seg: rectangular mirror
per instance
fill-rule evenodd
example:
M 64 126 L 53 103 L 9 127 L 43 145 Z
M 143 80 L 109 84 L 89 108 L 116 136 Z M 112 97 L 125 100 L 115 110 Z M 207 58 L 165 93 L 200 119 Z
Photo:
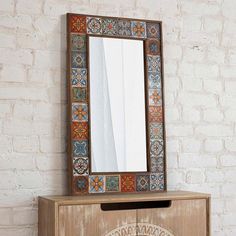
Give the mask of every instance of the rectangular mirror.
M 95 37 L 89 36 L 89 43 L 90 82 L 90 114 L 91 118 L 90 122 L 91 126 L 91 155 L 92 159 L 91 168 L 92 172 L 130 172 L 147 171 L 146 137 L 145 100 L 144 58 L 144 45 L 143 40 L 119 39 L 113 38 Z
M 159 192 L 166 190 L 165 138 L 164 106 L 163 95 L 163 73 L 161 25 L 160 21 L 101 16 L 97 16 L 67 13 L 67 67 L 69 108 L 68 113 L 69 120 L 68 143 L 68 166 L 70 187 L 72 195 L 110 193 L 135 193 L 152 191 Z

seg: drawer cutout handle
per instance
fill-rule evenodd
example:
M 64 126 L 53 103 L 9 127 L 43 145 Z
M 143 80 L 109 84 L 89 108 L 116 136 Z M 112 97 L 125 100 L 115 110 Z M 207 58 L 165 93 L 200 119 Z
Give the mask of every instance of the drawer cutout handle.
M 169 208 L 171 205 L 171 200 L 164 200 L 162 201 L 153 201 L 135 202 L 131 202 L 113 203 L 102 203 L 101 205 L 101 209 L 104 211 L 108 211 L 127 210 L 135 210 L 142 209 L 161 208 Z

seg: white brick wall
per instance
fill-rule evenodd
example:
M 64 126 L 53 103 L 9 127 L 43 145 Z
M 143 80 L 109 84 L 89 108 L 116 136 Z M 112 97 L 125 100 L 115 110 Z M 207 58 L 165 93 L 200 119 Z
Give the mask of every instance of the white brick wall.
M 236 124 L 236 25 L 236 0 L 114 0 L 0 0 L 0 7 L 0 236 L 37 236 L 37 195 L 66 194 L 66 162 L 65 145 L 66 136 L 65 54 L 66 46 L 65 13 L 69 12 L 155 19 L 163 21 L 165 72 L 165 94 L 166 104 L 168 179 L 169 189 L 182 189 L 212 193 L 212 230 L 214 236 L 236 236 L 236 230 Z

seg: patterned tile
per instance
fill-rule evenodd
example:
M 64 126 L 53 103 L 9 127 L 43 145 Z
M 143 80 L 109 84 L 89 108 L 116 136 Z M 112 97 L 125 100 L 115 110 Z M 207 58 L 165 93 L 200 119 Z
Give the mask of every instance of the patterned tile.
M 101 193 L 105 192 L 105 177 L 103 176 L 89 176 L 89 192 L 92 193 Z
M 159 72 L 160 74 L 161 68 L 161 61 L 160 56 L 147 56 L 148 71 L 150 72 L 154 72 L 158 73 Z
M 162 98 L 161 89 L 149 89 L 149 105 L 154 106 L 161 106 L 162 104 Z
M 128 20 L 118 20 L 118 35 L 123 36 L 131 36 L 131 22 Z
M 160 106 L 149 106 L 149 122 L 155 122 L 162 123 L 163 121 L 162 107 Z
M 72 139 L 75 140 L 84 140 L 88 139 L 88 122 L 72 122 Z
M 72 69 L 71 72 L 71 81 L 72 87 L 87 87 L 87 69 L 83 68 L 84 69 Z
M 137 21 L 131 21 L 131 33 L 133 37 L 144 38 L 146 38 L 146 24 L 145 22 Z
M 151 172 L 156 173 L 164 172 L 164 158 L 163 156 L 159 156 L 157 157 L 152 157 L 150 163 L 151 161 Z
M 71 50 L 74 51 L 85 52 L 86 50 L 86 35 L 82 35 L 76 34 L 72 33 L 74 34 L 71 34 Z
M 156 38 L 160 40 L 160 24 L 156 23 L 147 23 L 147 38 Z
M 150 156 L 151 158 L 162 157 L 164 156 L 164 147 L 163 140 L 159 139 L 160 140 L 150 140 Z
M 90 34 L 101 34 L 102 32 L 102 20 L 100 18 L 92 17 L 87 17 L 87 33 Z
M 87 122 L 88 120 L 88 109 L 87 104 L 84 104 L 72 103 L 72 121 L 74 121 Z
M 135 179 L 136 176 L 134 175 L 130 175 L 126 174 L 128 175 L 121 175 L 121 192 L 134 192 L 136 188 L 135 183 L 136 182 Z
M 80 33 L 86 33 L 86 17 L 84 16 L 80 16 L 72 15 L 70 18 L 70 22 L 71 32 Z
M 151 123 L 149 124 L 150 128 L 150 140 L 161 139 L 163 138 L 163 124 L 157 123 Z
M 147 40 L 145 41 L 146 53 L 149 55 L 160 55 L 160 41 L 158 40 L 150 39 L 152 40 Z
M 73 88 L 72 89 L 72 101 L 75 102 L 87 102 L 87 89 L 85 88 L 75 87 Z
M 106 192 L 118 192 L 120 189 L 120 176 L 106 176 Z
M 151 89 L 160 89 L 162 87 L 161 84 L 161 73 L 159 72 L 148 72 L 148 85 L 150 86 L 147 86 Z
M 117 35 L 118 29 L 117 20 L 115 19 L 109 18 L 105 18 L 103 19 L 102 20 L 102 33 L 106 35 Z
M 85 193 L 83 194 L 88 193 L 88 177 L 86 176 L 77 176 L 73 178 L 73 188 L 75 192 L 76 193 L 80 194 Z
M 148 191 L 150 188 L 150 176 L 148 175 L 137 175 L 136 178 L 136 187 L 137 191 Z
M 88 142 L 86 140 L 80 141 L 75 140 L 71 142 L 73 142 L 72 148 L 73 152 L 73 156 L 76 157 L 87 157 L 88 155 Z
M 81 53 L 78 51 L 72 51 L 71 54 L 71 64 L 72 68 L 85 68 L 86 66 L 86 53 L 82 53 L 81 51 Z
M 87 175 L 89 174 L 89 162 L 88 157 L 74 157 L 73 160 L 73 174 L 74 176 Z
M 157 191 L 164 190 L 164 174 L 162 173 L 158 174 L 151 174 L 150 177 L 150 190 L 153 191 Z

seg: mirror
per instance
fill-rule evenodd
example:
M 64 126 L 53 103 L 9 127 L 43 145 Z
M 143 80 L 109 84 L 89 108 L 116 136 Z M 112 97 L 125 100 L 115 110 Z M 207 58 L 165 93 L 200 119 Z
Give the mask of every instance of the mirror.
M 97 37 L 89 36 L 89 58 L 90 70 L 89 74 L 90 78 L 90 121 L 91 143 L 91 168 L 92 172 L 147 172 L 147 166 L 146 133 L 145 89 L 144 66 L 144 45 L 143 40 L 139 40 L 112 38 Z

